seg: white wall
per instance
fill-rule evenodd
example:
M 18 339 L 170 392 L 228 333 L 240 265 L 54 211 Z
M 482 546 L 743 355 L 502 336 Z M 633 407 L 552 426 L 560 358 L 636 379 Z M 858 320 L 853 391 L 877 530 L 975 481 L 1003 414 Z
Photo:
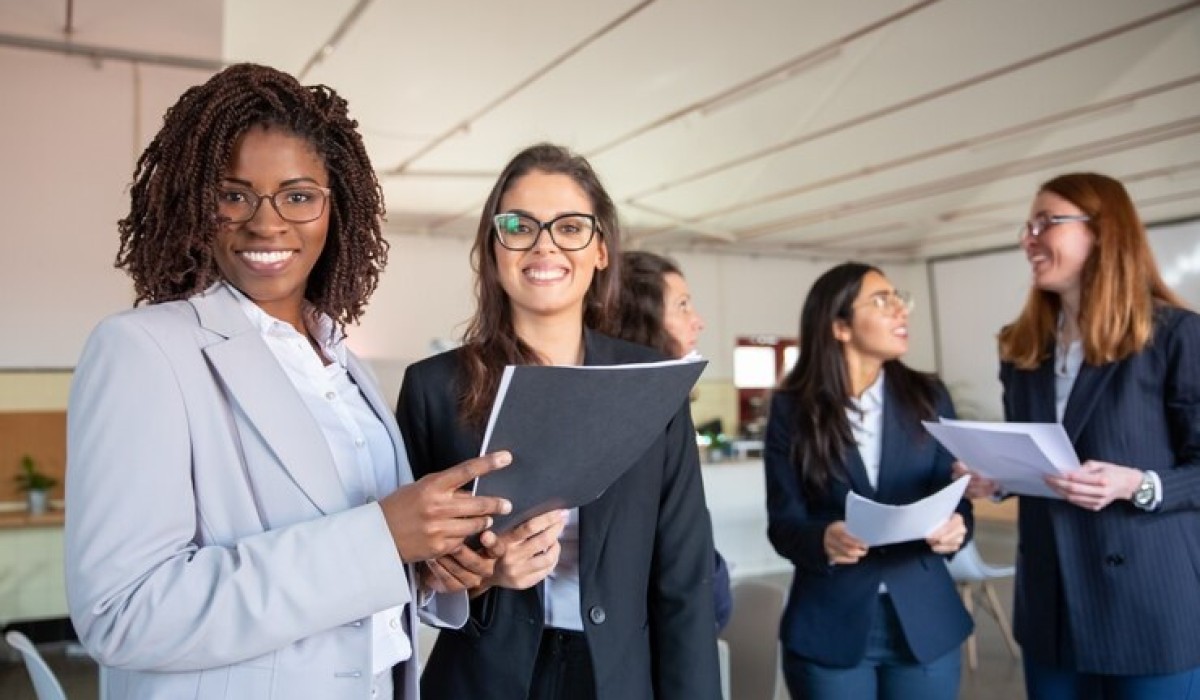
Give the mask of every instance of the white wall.
M 9 167 L 0 170 L 0 189 L 11 204 L 0 240 L 0 324 L 14 340 L 0 345 L 0 369 L 72 368 L 90 329 L 104 316 L 131 305 L 133 289 L 124 274 L 112 267 L 118 244 L 116 222 L 128 211 L 127 187 L 138 155 L 161 124 L 161 116 L 184 89 L 207 78 L 203 71 L 141 66 L 0 47 L 0 82 L 6 86 L 6 99 L 0 103 L 0 148 Z M 374 364 L 389 397 L 398 389 L 404 366 L 429 354 L 433 338 L 458 338 L 474 305 L 468 240 L 394 236 L 388 269 L 360 327 L 351 329 L 351 345 Z M 732 347 L 737 335 L 796 335 L 801 303 L 815 277 L 834 263 L 793 259 L 672 252 L 686 274 L 707 325 L 699 349 L 710 361 L 705 381 L 732 379 Z M 913 318 L 909 362 L 918 368 L 933 369 L 932 333 L 928 318 L 929 298 L 924 265 L 885 265 L 895 285 L 914 291 L 919 303 Z
M 118 245 L 116 222 L 128 209 L 126 190 L 138 155 L 159 127 L 163 113 L 185 88 L 208 77 L 205 71 L 172 68 L 0 47 L 0 84 L 5 88 L 0 105 L 0 149 L 5 167 L 0 168 L 0 190 L 5 198 L 4 229 L 0 234 L 0 328 L 5 329 L 5 342 L 0 345 L 0 369 L 73 367 L 89 330 L 101 317 L 132 303 L 132 287 L 123 273 L 112 268 Z M 80 7 L 76 39 L 82 43 L 119 46 L 155 53 L 167 51 L 199 56 L 220 54 L 222 9 L 219 3 L 145 4 L 138 11 L 166 17 L 152 37 L 138 30 L 138 23 L 107 22 Z M 51 3 L 25 3 L 4 13 L 6 29 L 35 37 L 62 25 L 62 6 Z
M 360 328 L 353 331 L 351 342 L 357 352 L 371 359 L 387 396 L 393 396 L 398 389 L 404 366 L 431 353 L 430 341 L 436 338 L 459 338 L 474 305 L 468 241 L 441 240 L 395 236 L 387 270 Z M 798 333 L 800 306 L 812 282 L 834 262 L 690 253 L 670 253 L 684 272 L 707 327 L 699 342 L 699 350 L 710 363 L 704 374 L 705 381 L 732 380 L 732 352 L 737 336 L 762 334 L 792 336 Z M 925 371 L 935 369 L 926 268 L 923 264 L 893 265 L 882 268 L 896 286 L 912 291 L 919 302 L 910 320 L 910 349 L 906 362 Z
M 685 274 L 699 310 L 706 320 L 706 330 L 699 342 L 699 350 L 711 362 L 704 379 L 732 379 L 732 348 L 737 336 L 764 334 L 796 337 L 798 333 L 801 306 L 810 287 L 819 275 L 837 262 L 772 257 L 671 253 Z M 904 361 L 916 368 L 929 371 L 934 369 L 933 335 L 930 323 L 930 301 L 925 264 L 885 264 L 880 267 L 896 287 L 913 292 L 917 304 L 910 318 L 910 350 Z

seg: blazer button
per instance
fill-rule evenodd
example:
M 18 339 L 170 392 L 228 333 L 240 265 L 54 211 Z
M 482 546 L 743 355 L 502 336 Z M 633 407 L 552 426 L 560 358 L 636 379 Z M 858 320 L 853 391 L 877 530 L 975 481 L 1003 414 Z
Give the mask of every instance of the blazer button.
M 590 608 L 588 612 L 588 615 L 591 622 L 597 625 L 603 624 L 606 619 L 606 612 L 602 606 L 597 605 Z
M 1125 560 L 1124 556 L 1117 553 L 1106 555 L 1105 561 L 1106 565 L 1114 567 L 1124 565 Z

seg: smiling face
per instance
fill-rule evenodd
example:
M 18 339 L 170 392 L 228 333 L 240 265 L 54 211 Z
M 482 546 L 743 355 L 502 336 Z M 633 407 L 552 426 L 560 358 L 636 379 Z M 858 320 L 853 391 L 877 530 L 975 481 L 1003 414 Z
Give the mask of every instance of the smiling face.
M 853 366 L 882 363 L 886 361 L 900 358 L 908 350 L 908 311 L 900 304 L 892 303 L 886 308 L 879 308 L 874 301 L 874 297 L 882 297 L 894 302 L 896 290 L 882 274 L 870 270 L 864 275 L 859 292 L 853 303 L 853 314 L 849 323 L 839 320 L 835 322 L 834 333 L 836 339 L 841 343 L 849 364 Z
M 1024 235 L 1021 240 L 1021 246 L 1031 266 L 1034 285 L 1041 290 L 1077 296 L 1081 287 L 1083 271 L 1095 245 L 1095 236 L 1085 221 L 1065 221 L 1051 226 L 1036 237 Z M 1069 201 L 1053 193 L 1044 191 L 1036 196 L 1030 208 L 1030 218 L 1060 216 L 1081 216 L 1085 213 Z
M 552 240 L 548 232 L 542 231 L 533 248 L 524 252 L 505 249 L 493 236 L 492 242 L 500 284 L 508 296 L 514 326 L 519 331 L 524 325 L 551 319 L 562 319 L 582 325 L 585 296 L 597 271 L 608 266 L 608 255 L 602 231 L 598 231 L 586 248 L 576 251 L 562 251 Z M 545 222 L 567 214 L 594 214 L 592 202 L 582 188 L 568 175 L 534 170 L 512 182 L 500 200 L 499 211 L 521 214 Z
M 327 202 L 321 215 L 313 221 L 297 224 L 284 220 L 268 198 L 264 196 L 252 218 L 242 223 L 224 223 L 220 227 L 214 241 L 214 257 L 222 277 L 275 318 L 288 322 L 303 332 L 301 313 L 308 278 L 323 251 L 329 227 L 329 206 Z M 295 188 L 328 187 L 329 176 L 321 159 L 307 140 L 277 128 L 253 127 L 245 132 L 236 143 L 221 185 L 224 200 L 246 190 L 262 195 Z
M 680 357 L 695 351 L 699 336 L 705 327 L 704 320 L 693 305 L 690 290 L 685 279 L 679 274 L 669 272 L 663 275 L 664 290 L 663 327 L 675 342 L 677 351 Z

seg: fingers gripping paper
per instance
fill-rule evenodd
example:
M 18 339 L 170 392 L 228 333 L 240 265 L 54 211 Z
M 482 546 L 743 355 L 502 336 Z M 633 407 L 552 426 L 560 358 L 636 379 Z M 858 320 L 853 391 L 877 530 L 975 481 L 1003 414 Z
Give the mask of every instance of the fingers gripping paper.
M 537 515 L 559 508 L 575 508 L 596 499 L 643 455 L 679 411 L 707 363 L 703 361 L 677 360 L 654 363 L 601 366 L 508 366 L 502 378 L 486 430 L 481 453 L 509 450 L 513 457 L 512 465 L 477 479 L 475 494 L 508 498 L 514 506 L 510 515 L 494 517 L 493 531 L 501 533 Z

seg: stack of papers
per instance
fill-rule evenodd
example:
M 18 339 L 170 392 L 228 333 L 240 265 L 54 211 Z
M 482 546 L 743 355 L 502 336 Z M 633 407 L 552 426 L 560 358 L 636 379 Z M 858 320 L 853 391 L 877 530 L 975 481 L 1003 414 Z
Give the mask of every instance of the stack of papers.
M 647 451 L 686 402 L 707 361 L 686 359 L 651 363 L 598 366 L 506 366 L 486 429 L 481 454 L 501 450 L 512 452 L 513 464 L 477 479 L 474 490 L 477 495 L 502 496 L 513 503 L 510 515 L 494 517 L 492 531 L 500 534 L 530 518 L 552 510 L 579 507 L 597 498 Z
M 999 483 L 1002 489 L 1010 493 L 1052 498 L 1062 498 L 1044 482 L 1045 476 L 1059 476 L 1079 468 L 1079 460 L 1062 425 L 1058 423 L 1025 423 L 983 422 L 941 419 L 937 422 L 923 421 L 925 428 L 957 458 L 972 471 Z
M 848 493 L 845 508 L 846 530 L 870 547 L 924 539 L 951 517 L 962 498 L 969 480 L 969 476 L 962 476 L 934 494 L 911 504 L 900 506 L 881 504 L 861 496 L 853 491 Z

